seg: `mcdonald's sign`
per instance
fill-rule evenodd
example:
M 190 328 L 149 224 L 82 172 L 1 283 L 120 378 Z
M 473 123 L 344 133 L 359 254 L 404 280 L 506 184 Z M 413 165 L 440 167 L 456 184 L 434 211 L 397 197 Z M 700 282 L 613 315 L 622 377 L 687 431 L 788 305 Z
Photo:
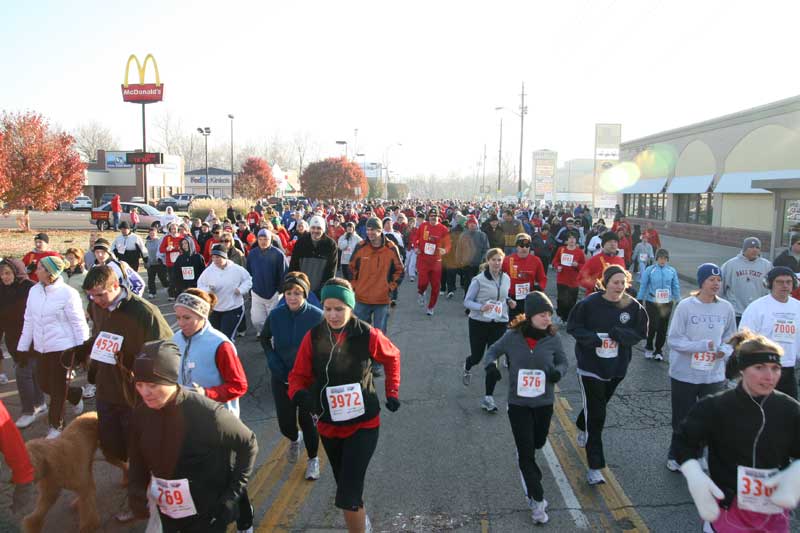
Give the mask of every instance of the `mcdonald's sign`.
M 148 54 L 145 58 L 142 64 L 134 53 L 129 58 L 126 65 L 124 79 L 122 86 L 122 94 L 124 102 L 141 103 L 143 104 L 157 102 L 163 100 L 164 85 L 161 83 L 157 63 L 152 54 Z M 155 83 L 145 83 L 145 73 L 147 66 L 151 60 L 155 73 Z M 135 62 L 139 83 L 129 83 L 129 72 L 132 62 Z

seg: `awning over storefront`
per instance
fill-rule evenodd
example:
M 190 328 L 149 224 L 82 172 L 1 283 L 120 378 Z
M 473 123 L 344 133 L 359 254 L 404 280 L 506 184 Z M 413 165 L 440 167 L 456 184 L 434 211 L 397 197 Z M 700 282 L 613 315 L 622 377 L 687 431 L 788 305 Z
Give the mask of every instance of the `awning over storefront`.
M 800 178 L 800 170 L 795 169 L 793 170 L 785 170 L 750 172 L 740 172 L 726 173 L 722 175 L 714 191 L 716 193 L 753 194 L 765 194 L 770 192 L 766 189 L 753 186 L 753 180 L 764 180 L 777 181 L 797 179 Z
M 668 178 L 664 177 L 662 178 L 658 178 L 640 179 L 634 184 L 618 192 L 622 194 L 657 194 L 663 192 L 664 186 Z
M 713 174 L 708 175 L 692 176 L 679 176 L 673 177 L 667 188 L 667 193 L 676 194 L 698 194 L 707 192 L 713 180 Z

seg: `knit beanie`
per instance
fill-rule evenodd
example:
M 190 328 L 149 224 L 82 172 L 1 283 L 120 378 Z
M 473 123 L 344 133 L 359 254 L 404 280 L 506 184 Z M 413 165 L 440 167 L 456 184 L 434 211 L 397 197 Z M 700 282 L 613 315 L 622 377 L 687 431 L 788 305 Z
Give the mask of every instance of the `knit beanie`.
M 744 239 L 742 247 L 743 252 L 750 248 L 761 248 L 761 240 L 756 237 L 749 237 Z
M 317 227 L 321 228 L 323 231 L 327 228 L 326 227 L 325 219 L 320 216 L 316 215 L 318 216 L 313 216 L 309 221 L 309 226 L 310 228 Z
M 548 311 L 552 314 L 555 312 L 551 301 L 546 294 L 540 291 L 534 291 L 527 294 L 524 304 L 524 312 L 527 317 L 531 317 L 542 312 Z
M 697 276 L 698 286 L 701 287 L 706 279 L 711 276 L 721 276 L 721 272 L 720 267 L 713 263 L 704 263 L 699 266 L 697 270 Z
M 795 279 L 795 274 L 790 268 L 783 266 L 776 266 L 769 271 L 767 275 L 767 281 L 768 287 L 771 287 L 775 279 L 780 276 L 788 276 Z
M 472 225 L 478 226 L 478 222 L 477 218 L 473 215 L 470 215 L 467 217 L 466 224 L 468 228 L 471 224 Z
M 219 256 L 226 259 L 228 258 L 228 255 L 226 251 L 223 246 L 219 244 L 215 244 L 214 246 L 213 244 L 210 254 L 212 256 Z
M 367 221 L 366 224 L 366 228 L 369 229 L 381 230 L 382 226 L 381 222 L 378 218 L 374 217 L 370 217 Z
M 141 352 L 134 361 L 133 370 L 136 381 L 166 385 L 174 385 L 178 383 L 181 355 L 177 346 L 172 340 L 156 340 L 144 343 Z
M 34 237 L 34 241 L 37 240 L 41 240 L 47 243 L 49 243 L 49 237 L 46 233 L 42 232 L 37 234 Z
M 62 273 L 66 266 L 64 260 L 57 256 L 47 256 L 43 258 L 38 262 L 47 270 L 47 272 L 54 278 L 58 276 Z

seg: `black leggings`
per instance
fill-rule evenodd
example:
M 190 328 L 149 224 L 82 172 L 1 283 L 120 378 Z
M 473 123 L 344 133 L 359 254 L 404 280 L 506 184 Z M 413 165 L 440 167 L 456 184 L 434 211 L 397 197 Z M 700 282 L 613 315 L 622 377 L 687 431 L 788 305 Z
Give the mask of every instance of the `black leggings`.
M 650 350 L 654 348 L 655 353 L 661 354 L 666 340 L 667 331 L 673 305 L 672 302 L 660 304 L 649 301 L 645 301 L 645 308 L 649 319 L 648 324 L 648 331 L 645 349 Z M 653 343 L 655 337 L 655 346 Z
M 606 408 L 617 387 L 623 378 L 616 378 L 606 381 L 586 376 L 579 375 L 583 402 L 583 408 L 579 414 L 576 423 L 578 429 L 587 433 L 587 440 L 585 450 L 589 469 L 601 469 L 606 466 L 603 449 L 602 434 L 606 418 Z
M 542 473 L 535 460 L 535 452 L 545 445 L 553 412 L 553 405 L 548 405 L 537 407 L 530 407 L 508 404 L 508 416 L 516 446 L 518 458 L 518 465 L 527 497 L 540 502 L 543 498 Z
M 297 407 L 288 396 L 288 385 L 273 376 L 271 380 L 271 386 L 274 398 L 279 427 L 282 435 L 292 441 L 296 441 L 298 437 L 298 422 L 304 436 L 304 442 L 309 459 L 317 457 L 319 442 L 316 426 L 310 413 Z
M 71 386 L 67 390 L 66 379 L 66 374 L 68 370 L 64 365 L 69 365 L 70 360 L 68 354 L 63 355 L 65 360 L 63 365 L 61 360 L 62 352 L 51 352 L 43 354 L 35 354 L 39 357 L 36 372 L 36 379 L 41 390 L 50 396 L 48 419 L 51 427 L 58 429 L 62 428 L 63 420 L 62 415 L 65 399 L 74 405 L 78 405 L 83 393 L 79 387 Z M 74 365 L 77 366 L 77 357 Z
M 505 332 L 507 328 L 507 324 L 503 322 L 483 322 L 469 318 L 468 323 L 469 337 L 471 353 L 466 359 L 465 364 L 465 370 L 469 370 L 474 366 L 479 364 L 484 355 L 486 349 L 497 341 Z M 488 372 L 485 378 L 485 388 L 487 396 L 492 396 L 494 392 L 496 381 Z
M 338 508 L 349 511 L 358 511 L 363 505 L 363 490 L 367 467 L 376 448 L 379 434 L 379 427 L 367 429 L 359 429 L 352 435 L 344 439 L 321 436 L 322 443 L 330 463 L 337 487 L 336 491 L 335 504 Z
M 557 313 L 560 318 L 566 322 L 570 312 L 577 302 L 579 289 L 578 287 L 571 287 L 561 284 L 557 284 Z
M 798 398 L 798 385 L 795 379 L 795 371 L 794 367 L 782 367 L 781 377 L 776 385 L 776 389 L 790 396 L 797 401 Z

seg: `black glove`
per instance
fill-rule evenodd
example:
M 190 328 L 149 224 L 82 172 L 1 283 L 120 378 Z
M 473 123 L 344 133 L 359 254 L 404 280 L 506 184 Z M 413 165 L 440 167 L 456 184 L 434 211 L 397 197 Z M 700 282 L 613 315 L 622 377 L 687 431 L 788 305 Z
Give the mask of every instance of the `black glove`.
M 238 503 L 235 499 L 234 501 L 226 501 L 218 503 L 212 510 L 210 517 L 209 525 L 230 524 L 235 518 L 234 512 Z
M 294 394 L 293 401 L 296 406 L 304 410 L 309 412 L 313 410 L 313 398 L 310 392 L 305 389 L 301 389 Z
M 498 368 L 496 364 L 493 363 L 486 366 L 485 370 L 488 376 L 492 377 L 495 381 L 501 381 L 502 377 L 501 373 Z
M 387 397 L 386 402 L 386 408 L 390 410 L 392 412 L 396 412 L 400 407 L 400 402 L 398 398 L 390 396 L 391 397 Z
M 34 483 L 28 483 L 24 484 L 15 484 L 12 500 L 11 509 L 12 513 L 17 514 L 17 513 L 26 515 L 32 510 L 36 497 L 36 491 Z
M 26 351 L 21 351 L 17 353 L 16 361 L 15 361 L 18 368 L 26 368 L 28 364 L 30 357 L 30 352 Z
M 546 377 L 548 381 L 554 384 L 559 382 L 561 380 L 562 376 L 561 372 L 554 368 L 552 368 L 546 372 Z

